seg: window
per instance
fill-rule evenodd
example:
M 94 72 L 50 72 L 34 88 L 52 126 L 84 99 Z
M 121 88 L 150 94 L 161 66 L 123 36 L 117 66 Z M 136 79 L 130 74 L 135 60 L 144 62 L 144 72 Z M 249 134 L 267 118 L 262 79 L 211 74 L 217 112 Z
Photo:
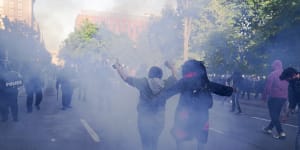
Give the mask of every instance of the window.
M 4 3 L 4 0 L 0 0 L 0 7 L 3 7 Z
M 19 18 L 22 17 L 22 13 L 23 15 L 22 9 L 18 8 L 17 13 L 17 14 Z
M 17 8 L 19 9 L 23 7 L 24 6 L 20 3 L 18 3 Z
M 9 6 L 14 6 L 15 4 L 15 2 L 13 1 L 9 1 Z
M 14 5 L 15 3 L 10 1 L 9 3 L 9 7 L 10 9 L 14 9 L 15 6 Z

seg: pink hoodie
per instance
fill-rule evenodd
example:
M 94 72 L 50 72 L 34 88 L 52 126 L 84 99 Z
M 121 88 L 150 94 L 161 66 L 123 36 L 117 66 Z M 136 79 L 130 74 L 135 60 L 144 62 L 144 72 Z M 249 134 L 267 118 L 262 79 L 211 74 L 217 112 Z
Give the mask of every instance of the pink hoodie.
M 272 63 L 272 67 L 273 71 L 268 75 L 264 91 L 262 97 L 263 100 L 268 100 L 266 99 L 270 97 L 277 98 L 282 98 L 287 99 L 288 97 L 288 83 L 289 82 L 280 80 L 279 77 L 281 74 L 283 70 L 282 66 L 282 62 L 280 60 L 276 60 Z

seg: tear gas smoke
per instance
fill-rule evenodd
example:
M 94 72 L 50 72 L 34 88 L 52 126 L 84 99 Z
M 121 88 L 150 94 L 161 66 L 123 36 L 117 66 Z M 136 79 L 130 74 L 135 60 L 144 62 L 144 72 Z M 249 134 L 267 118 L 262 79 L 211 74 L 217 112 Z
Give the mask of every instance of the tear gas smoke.
M 143 1 L 137 0 L 84 0 L 85 1 L 79 0 L 36 0 L 34 10 L 35 17 L 40 27 L 44 37 L 46 44 L 47 48 L 51 51 L 55 51 L 59 49 L 59 46 L 63 40 L 67 37 L 70 32 L 72 32 L 75 26 L 75 19 L 78 14 L 83 10 L 109 11 L 123 12 L 130 13 L 145 13 L 156 14 L 160 13 L 160 11 L 166 4 L 170 5 L 174 5 L 175 0 L 162 0 L 158 1 L 150 0 Z

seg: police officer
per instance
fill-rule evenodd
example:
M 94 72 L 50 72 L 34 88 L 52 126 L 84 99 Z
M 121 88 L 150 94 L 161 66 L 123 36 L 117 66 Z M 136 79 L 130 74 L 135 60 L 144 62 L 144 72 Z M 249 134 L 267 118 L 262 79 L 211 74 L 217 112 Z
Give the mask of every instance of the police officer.
M 65 110 L 69 108 L 72 108 L 71 103 L 72 98 L 75 84 L 74 81 L 75 83 L 74 73 L 75 73 L 70 66 L 65 66 L 59 74 L 58 74 L 56 82 L 56 90 L 58 91 L 60 87 L 62 94 L 62 110 Z
M 24 83 L 25 89 L 27 96 L 26 100 L 27 112 L 30 113 L 33 111 L 32 105 L 35 97 L 35 106 L 37 110 L 40 110 L 40 105 L 42 101 L 43 97 L 43 89 L 44 83 L 40 73 L 40 69 L 36 64 L 30 67 L 29 67 L 28 63 L 23 69 L 26 69 L 22 71 L 24 78 Z M 32 69 L 27 69 L 29 68 L 31 68 Z
M 9 109 L 10 108 L 12 115 L 13 119 L 15 122 L 18 121 L 18 101 L 17 103 L 18 95 L 18 87 L 22 86 L 23 82 L 21 77 L 19 73 L 8 69 L 7 64 L 7 56 L 6 59 L 1 59 L 0 62 L 0 110 L 3 123 L 4 121 L 5 123 L 8 119 Z

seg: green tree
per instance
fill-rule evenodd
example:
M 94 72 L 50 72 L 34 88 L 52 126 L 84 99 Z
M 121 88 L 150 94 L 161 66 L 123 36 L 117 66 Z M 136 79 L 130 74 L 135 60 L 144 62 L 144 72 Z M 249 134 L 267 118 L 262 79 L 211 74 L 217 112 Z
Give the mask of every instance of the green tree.
M 93 64 L 106 59 L 114 59 L 118 58 L 122 61 L 130 62 L 130 60 L 135 60 L 136 58 L 131 57 L 127 54 L 132 54 L 134 50 L 133 46 L 133 42 L 129 39 L 127 35 L 122 34 L 118 35 L 113 33 L 104 25 L 98 26 L 89 22 L 85 22 L 81 27 L 73 32 L 69 36 L 64 42 L 61 48 L 60 53 L 60 57 L 68 64 L 72 64 L 77 66 L 81 63 Z M 134 56 L 136 55 L 131 55 Z
M 292 45 L 282 42 L 287 39 L 289 28 L 294 31 L 298 31 L 297 26 L 297 17 L 299 17 L 299 2 L 294 1 L 272 0 L 265 1 L 255 0 L 249 0 L 245 1 L 239 0 L 224 1 L 221 0 L 217 1 L 212 1 L 207 9 L 212 15 L 213 20 L 222 20 L 221 22 L 222 26 L 219 26 L 209 19 L 208 23 L 202 21 L 196 29 L 204 29 L 200 25 L 208 26 L 208 28 L 204 28 L 206 33 L 200 32 L 194 32 L 195 35 L 201 35 L 199 36 L 195 36 L 195 41 L 192 45 L 199 49 L 205 50 L 205 60 L 209 63 L 213 70 L 217 70 L 219 66 L 231 66 L 226 69 L 228 70 L 238 68 L 248 73 L 261 73 L 266 72 L 266 68 L 269 68 L 270 61 L 276 58 L 287 57 L 294 56 L 292 55 L 287 56 L 282 54 L 286 54 L 289 48 L 285 45 Z M 284 36 L 287 38 L 278 38 L 278 35 Z M 296 54 L 294 49 L 294 52 L 288 51 L 292 54 Z
M 160 63 L 164 60 L 175 60 L 182 59 L 182 46 L 183 42 L 182 36 L 181 21 L 176 12 L 176 11 L 169 7 L 164 8 L 160 17 L 151 17 L 149 25 L 148 24 L 147 30 L 142 33 L 137 43 L 137 48 L 141 56 L 141 57 L 145 58 L 146 62 L 142 62 L 148 64 L 160 62 Z M 153 57 L 148 58 L 152 55 Z

